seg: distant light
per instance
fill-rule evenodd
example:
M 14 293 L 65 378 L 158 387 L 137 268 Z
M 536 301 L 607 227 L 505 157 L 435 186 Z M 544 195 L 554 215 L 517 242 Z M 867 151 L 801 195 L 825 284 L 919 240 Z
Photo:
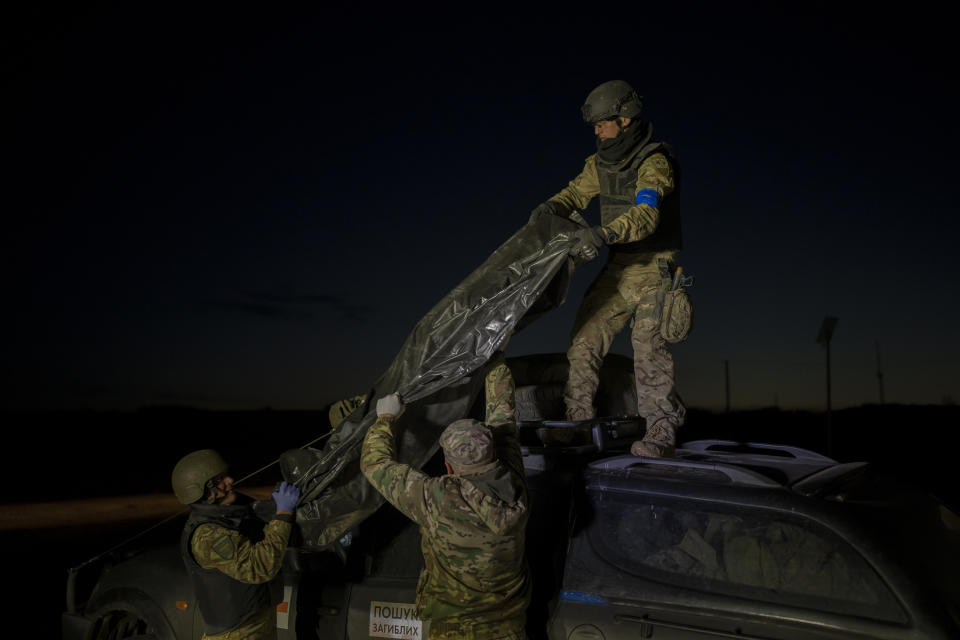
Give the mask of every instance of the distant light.
M 838 318 L 833 316 L 826 316 L 823 320 L 816 341 L 819 345 L 826 347 L 830 342 L 838 320 Z
M 181 600 L 176 602 L 176 608 L 183 611 L 187 610 L 189 605 L 186 601 Z

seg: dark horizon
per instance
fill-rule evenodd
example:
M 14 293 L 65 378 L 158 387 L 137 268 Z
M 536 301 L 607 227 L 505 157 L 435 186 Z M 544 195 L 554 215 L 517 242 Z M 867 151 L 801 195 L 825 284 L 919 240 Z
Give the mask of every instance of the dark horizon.
M 282 452 L 307 446 L 321 450 L 330 431 L 325 414 L 318 411 L 248 410 L 221 411 L 180 407 L 151 407 L 135 412 L 95 411 L 0 412 L 8 419 L 7 451 L 13 452 L 4 468 L 2 486 L 7 488 L 0 504 L 115 495 L 164 492 L 168 489 L 170 468 L 182 455 L 200 448 L 218 448 L 242 477 L 260 469 L 257 483 L 281 476 L 274 465 Z M 905 482 L 916 483 L 955 502 L 959 498 L 952 482 L 949 447 L 934 447 L 922 455 L 904 452 L 903 423 L 923 425 L 921 432 L 927 443 L 935 434 L 950 442 L 949 432 L 960 416 L 960 405 L 867 405 L 832 411 L 829 421 L 825 411 L 781 410 L 772 407 L 724 412 L 690 409 L 686 424 L 678 430 L 678 443 L 708 439 L 800 447 L 845 462 L 866 461 Z M 40 448 L 37 443 L 37 434 L 54 433 Z

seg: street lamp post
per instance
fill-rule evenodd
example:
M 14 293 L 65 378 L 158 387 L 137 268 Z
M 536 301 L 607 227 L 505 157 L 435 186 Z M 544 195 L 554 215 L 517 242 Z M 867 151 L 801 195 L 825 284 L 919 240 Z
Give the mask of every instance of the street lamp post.
M 827 408 L 826 412 L 827 420 L 827 455 L 832 456 L 833 443 L 832 432 L 832 413 L 831 390 L 831 372 L 830 343 L 838 318 L 831 316 L 826 316 L 822 323 L 816 342 L 826 349 L 826 402 Z

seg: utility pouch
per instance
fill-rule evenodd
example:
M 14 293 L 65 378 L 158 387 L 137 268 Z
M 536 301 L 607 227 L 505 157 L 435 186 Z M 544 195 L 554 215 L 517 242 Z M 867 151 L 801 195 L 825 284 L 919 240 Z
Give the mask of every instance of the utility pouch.
M 673 282 L 672 288 L 666 292 L 663 302 L 663 309 L 660 327 L 660 333 L 664 340 L 670 343 L 680 343 L 687 338 L 693 326 L 693 305 L 690 297 L 684 288 L 692 285 L 694 280 L 693 276 L 683 276 L 682 267 L 678 267 Z

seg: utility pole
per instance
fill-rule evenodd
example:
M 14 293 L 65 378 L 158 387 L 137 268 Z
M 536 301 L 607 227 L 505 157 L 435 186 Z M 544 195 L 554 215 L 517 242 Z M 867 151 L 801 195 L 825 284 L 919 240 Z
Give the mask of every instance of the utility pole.
M 723 360 L 725 377 L 725 389 L 726 413 L 729 413 L 731 409 L 730 396 L 729 366 L 729 360 Z
M 830 343 L 838 318 L 827 315 L 823 321 L 816 342 L 826 348 L 826 393 L 827 415 L 827 455 L 832 456 L 833 443 L 832 432 L 831 370 L 830 347 Z
M 877 365 L 877 376 L 879 388 L 879 401 L 882 406 L 885 402 L 884 391 L 883 376 L 881 364 L 879 341 L 875 341 Z

